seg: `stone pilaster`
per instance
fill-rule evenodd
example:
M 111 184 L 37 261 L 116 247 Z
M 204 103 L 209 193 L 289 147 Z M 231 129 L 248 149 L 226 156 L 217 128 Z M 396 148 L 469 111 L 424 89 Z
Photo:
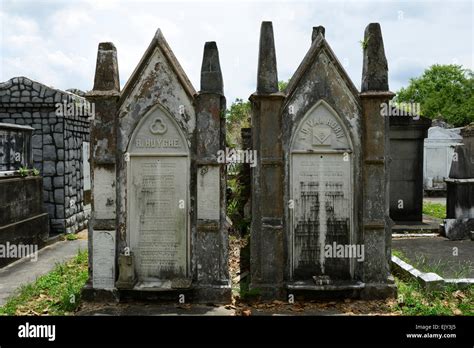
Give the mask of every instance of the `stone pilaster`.
M 250 98 L 252 105 L 252 134 L 253 150 L 256 150 L 257 161 L 252 173 L 252 214 L 251 237 L 251 288 L 260 289 L 263 297 L 268 298 L 281 297 L 283 293 L 285 260 L 283 222 L 284 207 L 283 196 L 283 156 L 281 139 L 282 131 L 281 110 L 285 95 L 278 92 L 278 80 L 276 58 L 272 22 L 263 22 L 261 26 L 258 69 L 257 90 Z
M 204 50 L 201 73 L 201 88 L 196 97 L 196 116 L 197 120 L 196 137 L 196 162 L 197 210 L 197 225 L 194 245 L 197 289 L 198 296 L 218 302 L 230 300 L 231 289 L 227 263 L 228 255 L 228 234 L 225 227 L 226 213 L 226 165 L 222 155 L 225 151 L 225 116 L 226 102 L 223 90 L 223 82 L 216 42 L 206 42 Z
M 392 223 L 389 217 L 389 120 L 381 116 L 380 105 L 388 102 L 394 95 L 388 88 L 388 67 L 385 55 L 380 25 L 376 23 L 370 23 L 365 30 L 364 40 L 362 83 L 360 96 L 362 107 L 362 132 L 363 162 L 362 166 L 363 198 L 363 239 L 365 247 L 365 260 L 363 270 L 363 280 L 366 286 L 362 295 L 368 297 L 380 296 L 387 297 L 385 291 L 393 292 L 393 287 L 388 286 L 390 273 L 391 241 L 391 227 Z
M 99 43 L 96 68 L 93 90 L 86 95 L 87 100 L 95 105 L 95 114 L 91 124 L 91 132 L 90 136 L 91 144 L 90 148 L 92 213 L 89 229 L 89 265 L 93 264 L 92 260 L 93 254 L 98 254 L 93 245 L 94 234 L 100 231 L 107 231 L 115 236 L 116 228 L 116 179 L 117 107 L 118 100 L 120 96 L 120 88 L 116 47 L 111 43 Z

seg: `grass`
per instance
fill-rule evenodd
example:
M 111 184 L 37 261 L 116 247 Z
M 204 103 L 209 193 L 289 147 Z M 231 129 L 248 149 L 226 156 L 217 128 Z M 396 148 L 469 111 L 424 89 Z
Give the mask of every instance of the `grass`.
M 474 262 L 468 261 L 462 265 L 462 267 L 451 261 L 438 260 L 433 262 L 429 263 L 424 255 L 417 255 L 413 265 L 421 271 L 427 273 L 432 272 L 444 277 L 445 272 L 449 272 L 451 270 L 454 274 L 448 278 L 466 278 L 470 274 L 474 267 Z
M 405 262 L 409 262 L 408 258 L 406 257 L 402 251 L 394 249 L 392 249 L 392 255 L 397 257 L 401 260 Z
M 65 263 L 58 263 L 52 271 L 40 277 L 33 283 L 21 287 L 18 294 L 10 298 L 4 306 L 0 307 L 0 315 L 67 315 L 72 313 L 78 306 L 80 301 L 80 293 L 82 288 L 86 282 L 88 277 L 88 258 L 87 251 L 79 251 L 77 256 Z
M 440 315 L 474 315 L 474 286 L 461 290 L 453 286 L 446 286 L 443 291 L 426 291 L 416 280 L 400 277 L 395 277 L 396 284 L 398 289 L 398 300 L 391 306 L 392 311 L 396 312 L 402 315 L 427 316 Z M 415 262 L 408 259 L 401 250 L 392 249 L 392 255 L 396 256 L 402 260 L 411 264 L 422 272 L 433 272 L 439 274 L 449 265 L 441 261 L 435 264 L 428 264 L 423 256 L 418 256 Z M 465 276 L 466 272 L 469 273 L 469 268 L 473 266 L 470 264 L 458 271 L 457 278 L 461 278 Z
M 472 286 L 464 290 L 460 290 L 454 287 L 447 287 L 442 291 L 426 291 L 414 280 L 396 278 L 395 279 L 398 289 L 398 296 L 397 300 L 391 307 L 392 311 L 405 315 L 424 316 L 451 315 L 463 315 L 474 316 L 474 287 Z
M 66 239 L 66 240 L 70 241 L 77 240 L 78 238 L 77 234 L 72 233 L 68 233 L 68 235 L 67 233 L 65 237 Z
M 250 288 L 250 276 L 248 276 L 240 282 L 238 292 L 240 299 L 244 301 L 252 301 L 260 299 L 261 291 L 259 288 Z
M 430 262 L 429 263 L 425 255 L 420 254 L 416 254 L 415 260 L 410 260 L 401 250 L 392 249 L 392 254 L 400 259 L 405 262 L 409 263 L 422 272 L 427 273 L 435 273 L 443 277 L 448 278 L 465 278 L 469 276 L 474 268 L 474 262 L 468 261 L 461 265 L 460 265 L 452 261 L 439 260 Z
M 439 203 L 435 203 L 424 201 L 423 204 L 423 214 L 424 214 L 441 219 L 445 219 L 446 217 L 446 205 Z

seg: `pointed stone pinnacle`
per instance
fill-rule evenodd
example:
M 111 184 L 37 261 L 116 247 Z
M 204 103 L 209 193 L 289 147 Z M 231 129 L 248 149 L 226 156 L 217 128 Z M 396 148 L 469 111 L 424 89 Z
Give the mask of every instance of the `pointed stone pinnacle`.
M 272 22 L 262 22 L 260 34 L 258 65 L 257 90 L 258 93 L 269 94 L 278 92 L 278 79 L 276 57 Z
M 370 91 L 389 91 L 388 80 L 388 69 L 387 60 L 385 54 L 383 41 L 380 24 L 378 23 L 370 23 L 365 29 L 363 45 L 363 66 L 361 92 Z
M 313 27 L 312 36 L 312 41 L 313 43 L 320 32 L 324 38 L 325 34 L 325 28 L 322 26 L 315 26 L 317 27 Z
M 214 93 L 223 94 L 223 81 L 222 74 L 220 66 L 218 49 L 216 43 L 217 42 L 206 42 L 204 47 L 204 51 L 202 64 L 201 71 L 201 92 Z
M 109 42 L 104 42 L 99 44 L 98 49 L 97 59 L 93 91 L 120 91 L 119 72 L 118 68 L 117 53 L 116 49 L 113 43 Z

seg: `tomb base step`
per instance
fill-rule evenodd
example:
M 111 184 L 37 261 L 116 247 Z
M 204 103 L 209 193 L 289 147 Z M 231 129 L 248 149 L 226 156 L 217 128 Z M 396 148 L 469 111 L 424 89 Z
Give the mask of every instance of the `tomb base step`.
M 167 291 L 174 290 L 187 289 L 191 288 L 192 284 L 191 280 L 183 280 L 178 282 L 171 280 L 162 280 L 156 279 L 158 280 L 153 280 L 139 281 L 133 288 L 133 290 L 144 291 Z
M 312 281 L 300 281 L 291 283 L 287 285 L 288 290 L 300 290 L 323 291 L 333 291 L 344 290 L 363 289 L 365 286 L 365 284 L 361 282 L 339 282 L 332 284 L 318 285 Z
M 117 301 L 138 300 L 151 301 L 161 303 L 177 303 L 175 304 L 186 303 L 230 303 L 232 291 L 230 283 L 222 285 L 204 284 L 192 284 L 187 288 L 171 288 L 171 281 L 154 282 L 146 282 L 140 281 L 131 289 L 94 289 L 89 281 L 82 290 L 83 298 L 87 301 Z
M 292 294 L 296 300 L 329 299 L 353 298 L 354 299 L 376 299 L 391 298 L 396 296 L 396 285 L 389 283 L 371 284 L 360 282 L 351 282 L 323 285 L 317 285 L 310 281 L 305 282 L 296 282 L 288 284 L 287 287 L 288 296 Z

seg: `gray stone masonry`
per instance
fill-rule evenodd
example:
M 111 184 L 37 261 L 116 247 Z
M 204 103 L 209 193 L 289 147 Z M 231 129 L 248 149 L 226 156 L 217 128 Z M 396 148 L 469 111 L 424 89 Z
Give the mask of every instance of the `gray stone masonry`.
M 38 169 L 43 177 L 43 197 L 45 207 L 49 214 L 51 233 L 72 233 L 83 229 L 87 226 L 88 218 L 84 212 L 83 193 L 83 165 L 82 144 L 89 141 L 89 115 L 83 115 L 83 110 L 79 106 L 85 104 L 85 99 L 71 93 L 52 88 L 24 77 L 16 77 L 0 84 L 0 122 L 28 125 L 34 128 L 32 137 L 33 157 L 33 166 Z

